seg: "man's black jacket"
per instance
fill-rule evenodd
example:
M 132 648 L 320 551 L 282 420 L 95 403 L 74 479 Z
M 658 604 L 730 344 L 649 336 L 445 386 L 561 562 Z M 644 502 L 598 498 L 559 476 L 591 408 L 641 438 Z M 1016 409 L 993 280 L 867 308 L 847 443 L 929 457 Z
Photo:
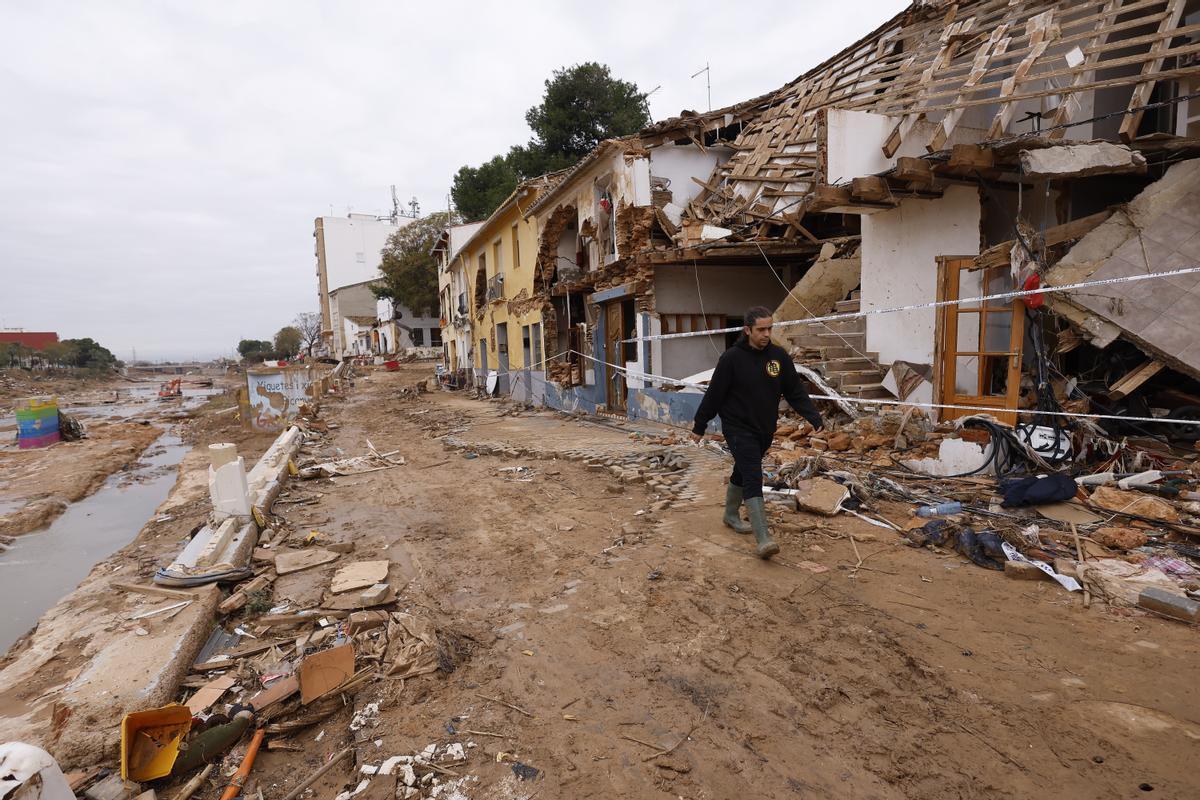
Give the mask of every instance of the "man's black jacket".
M 776 430 L 780 397 L 784 397 L 792 408 L 817 428 L 822 427 L 822 419 L 802 385 L 791 358 L 782 347 L 770 342 L 763 350 L 755 350 L 744 337 L 721 355 L 694 420 L 693 432 L 703 436 L 709 422 L 716 416 L 720 416 L 724 433 L 749 433 L 763 440 L 770 440 Z

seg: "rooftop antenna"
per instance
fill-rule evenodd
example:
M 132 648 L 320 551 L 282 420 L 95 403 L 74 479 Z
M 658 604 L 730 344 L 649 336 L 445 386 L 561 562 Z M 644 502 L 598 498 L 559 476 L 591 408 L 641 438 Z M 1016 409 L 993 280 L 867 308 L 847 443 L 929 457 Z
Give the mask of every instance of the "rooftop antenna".
M 410 210 L 410 216 L 415 219 L 419 218 L 420 214 L 420 207 L 416 196 L 414 195 L 408 205 Z
M 397 223 L 400 215 L 400 209 L 395 184 L 390 186 L 393 208 L 391 216 L 391 221 L 393 224 Z
M 708 111 L 712 111 L 711 94 L 711 79 L 710 66 L 708 62 L 706 62 L 706 66 L 700 70 L 691 75 L 691 78 L 695 78 L 701 74 L 706 74 L 706 82 L 708 106 Z

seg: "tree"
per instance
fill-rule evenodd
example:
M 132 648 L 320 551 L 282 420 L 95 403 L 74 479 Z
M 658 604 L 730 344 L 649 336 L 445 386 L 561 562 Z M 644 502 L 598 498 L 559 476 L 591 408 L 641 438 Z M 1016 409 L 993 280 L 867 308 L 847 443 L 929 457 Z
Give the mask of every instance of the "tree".
M 242 339 L 237 346 L 237 350 L 240 356 L 247 361 L 263 359 L 272 354 L 273 346 L 272 342 L 262 340 Z
M 274 349 L 277 356 L 281 359 L 292 359 L 298 354 L 303 343 L 303 337 L 299 329 L 293 326 L 285 326 L 274 335 Z
M 300 333 L 302 345 L 308 355 L 312 355 L 314 347 L 322 341 L 322 319 L 320 314 L 316 312 L 300 312 L 293 321 L 293 325 Z
M 458 217 L 450 212 L 436 212 L 402 227 L 390 236 L 381 254 L 382 280 L 371 288 L 375 296 L 406 306 L 418 315 L 423 311 L 438 309 L 437 261 L 430 251 L 445 228 L 458 223 Z
M 645 94 L 633 83 L 614 78 L 607 66 L 593 61 L 558 70 L 545 83 L 546 89 L 542 103 L 526 111 L 526 120 L 535 135 L 535 141 L 549 153 L 581 158 L 603 140 L 633 133 L 645 127 L 650 123 Z
M 80 339 L 64 339 L 60 344 L 67 345 L 74 350 L 73 366 L 84 369 L 101 370 L 109 370 L 119 365 L 117 358 L 107 349 L 90 338 L 82 338 Z
M 479 221 L 490 215 L 516 187 L 520 181 L 569 167 L 606 139 L 632 134 L 650 124 L 645 94 L 640 92 L 635 84 L 612 77 L 608 67 L 593 61 L 555 71 L 545 83 L 546 90 L 541 103 L 527 110 L 526 119 L 534 135 L 529 143 L 512 147 L 506 155 L 498 155 L 478 167 L 463 166 L 456 174 L 450 191 L 456 207 L 465 220 Z
M 464 166 L 459 169 L 452 182 L 451 194 L 457 209 L 464 219 L 476 221 L 486 219 L 511 193 L 519 182 L 519 177 L 508 157 L 498 155 L 478 167 Z
M 45 361 L 59 367 L 75 367 L 79 353 L 78 349 L 66 340 L 54 343 L 44 347 L 41 354 Z

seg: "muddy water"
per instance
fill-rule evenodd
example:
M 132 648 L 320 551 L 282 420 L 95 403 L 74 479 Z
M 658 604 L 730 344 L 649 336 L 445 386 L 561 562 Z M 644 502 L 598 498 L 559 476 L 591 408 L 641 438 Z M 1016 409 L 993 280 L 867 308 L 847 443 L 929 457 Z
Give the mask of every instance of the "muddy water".
M 34 625 L 43 613 L 78 585 L 96 564 L 130 542 L 164 499 L 176 481 L 177 466 L 190 447 L 173 434 L 167 432 L 145 451 L 134 469 L 112 475 L 96 493 L 72 505 L 46 529 L 21 536 L 7 553 L 0 554 L 0 654 Z

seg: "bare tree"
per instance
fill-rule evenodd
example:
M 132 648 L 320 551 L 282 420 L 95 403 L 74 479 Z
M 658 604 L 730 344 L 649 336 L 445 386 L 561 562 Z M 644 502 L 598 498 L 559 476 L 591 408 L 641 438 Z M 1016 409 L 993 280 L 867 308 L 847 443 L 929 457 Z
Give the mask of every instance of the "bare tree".
M 312 355 L 313 348 L 321 342 L 322 334 L 322 325 L 321 314 L 314 312 L 300 312 L 293 321 L 293 326 L 300 332 L 301 343 L 308 355 Z

